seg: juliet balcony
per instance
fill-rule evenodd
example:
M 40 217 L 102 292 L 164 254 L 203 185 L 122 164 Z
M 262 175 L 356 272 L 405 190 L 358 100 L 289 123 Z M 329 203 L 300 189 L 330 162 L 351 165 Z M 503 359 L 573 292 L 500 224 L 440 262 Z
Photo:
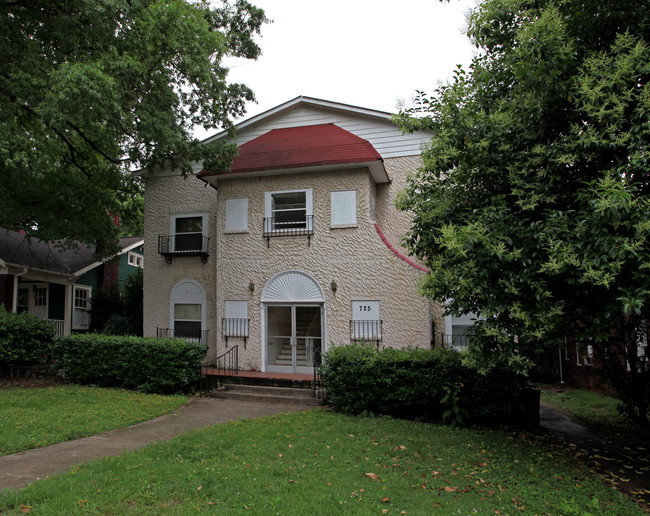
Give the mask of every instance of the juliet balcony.
M 314 234 L 313 215 L 305 215 L 304 213 L 297 217 L 293 213 L 291 217 L 284 215 L 280 217 L 267 217 L 263 219 L 263 235 L 267 240 L 267 247 L 270 246 L 270 239 L 276 237 L 284 237 L 307 236 L 308 241 L 308 245 L 310 245 L 311 236 Z
M 207 263 L 209 238 L 199 233 L 190 233 L 188 234 L 164 235 L 158 235 L 158 253 L 164 257 L 167 262 L 171 264 L 174 257 L 199 256 L 204 264 Z

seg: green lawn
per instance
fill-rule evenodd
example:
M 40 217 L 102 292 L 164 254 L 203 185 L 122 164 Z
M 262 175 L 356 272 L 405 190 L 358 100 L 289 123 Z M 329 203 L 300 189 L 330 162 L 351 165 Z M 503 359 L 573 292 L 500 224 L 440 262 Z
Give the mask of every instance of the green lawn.
M 615 398 L 591 391 L 578 389 L 568 389 L 561 391 L 546 390 L 542 389 L 542 398 L 556 405 L 582 420 L 590 426 L 597 428 L 625 427 L 629 426 L 618 412 L 617 407 L 620 402 Z
M 26 388 L 0 389 L 0 455 L 7 454 L 87 436 L 145 421 L 174 410 L 186 402 L 187 397 L 150 395 L 118 389 L 108 389 L 71 385 L 40 388 Z
M 628 497 L 609 487 L 588 470 L 577 466 L 568 450 L 526 442 L 519 434 L 485 430 L 456 428 L 381 418 L 356 418 L 318 409 L 310 411 L 227 423 L 181 436 L 169 442 L 153 444 L 141 450 L 75 468 L 71 473 L 42 480 L 22 490 L 0 493 L 0 513 L 5 514 L 188 514 L 331 515 L 338 514 L 520 514 L 645 514 Z

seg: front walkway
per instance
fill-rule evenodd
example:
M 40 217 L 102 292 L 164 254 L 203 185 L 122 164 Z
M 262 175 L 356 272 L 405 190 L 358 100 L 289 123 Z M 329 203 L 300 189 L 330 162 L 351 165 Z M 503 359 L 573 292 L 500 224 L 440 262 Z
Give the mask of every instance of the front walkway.
M 310 406 L 246 402 L 201 397 L 194 399 L 175 412 L 139 424 L 93 436 L 17 453 L 0 457 L 0 490 L 18 489 L 47 476 L 68 471 L 76 465 L 133 450 L 158 441 L 166 441 L 188 431 L 243 418 L 251 418 L 314 408 Z

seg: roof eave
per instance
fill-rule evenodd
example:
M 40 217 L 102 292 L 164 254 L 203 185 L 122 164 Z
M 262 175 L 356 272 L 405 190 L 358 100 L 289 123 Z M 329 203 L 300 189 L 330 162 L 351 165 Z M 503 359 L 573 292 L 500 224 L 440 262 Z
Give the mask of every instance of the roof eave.
M 219 181 L 264 176 L 270 176 L 288 174 L 316 172 L 334 170 L 360 169 L 365 168 L 369 169 L 375 183 L 389 183 L 391 182 L 383 163 L 382 159 L 366 162 L 335 164 L 317 165 L 305 167 L 297 167 L 277 169 L 267 169 L 252 171 L 217 174 L 211 174 L 204 171 L 200 174 L 200 179 L 215 187 Z

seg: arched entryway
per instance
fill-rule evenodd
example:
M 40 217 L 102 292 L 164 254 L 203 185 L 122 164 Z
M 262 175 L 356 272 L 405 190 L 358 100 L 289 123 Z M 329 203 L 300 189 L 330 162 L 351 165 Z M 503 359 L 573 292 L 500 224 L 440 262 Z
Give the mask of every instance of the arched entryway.
M 324 291 L 313 277 L 301 271 L 285 271 L 272 277 L 265 286 L 261 296 L 262 318 L 262 348 L 263 370 L 271 372 L 309 373 L 313 371 L 314 358 L 323 350 L 325 339 L 325 298 Z

